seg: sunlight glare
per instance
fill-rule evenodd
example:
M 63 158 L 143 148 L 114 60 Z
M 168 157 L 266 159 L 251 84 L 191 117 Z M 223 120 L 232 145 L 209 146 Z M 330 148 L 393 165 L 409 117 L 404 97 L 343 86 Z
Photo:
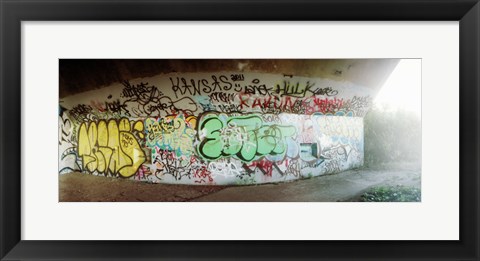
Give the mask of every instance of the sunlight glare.
M 377 95 L 374 104 L 386 108 L 394 110 L 402 109 L 413 112 L 421 119 L 421 59 L 402 59 L 398 64 Z

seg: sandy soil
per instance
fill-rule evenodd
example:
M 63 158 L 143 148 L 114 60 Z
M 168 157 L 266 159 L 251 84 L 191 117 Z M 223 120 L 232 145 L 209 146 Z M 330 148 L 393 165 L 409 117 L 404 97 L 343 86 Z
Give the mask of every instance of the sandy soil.
M 152 201 L 157 202 L 168 201 L 172 202 L 187 201 L 216 192 L 225 188 L 224 186 L 192 186 L 184 185 L 152 184 L 143 182 L 113 178 L 89 175 L 76 172 L 59 176 L 59 202 L 83 202 L 87 201 L 100 202 L 135 202 Z
M 142 201 L 165 202 L 195 201 L 212 202 L 324 202 L 357 201 L 363 192 L 373 187 L 381 185 L 400 185 L 421 188 L 421 172 L 419 166 L 404 164 L 393 166 L 351 170 L 336 174 L 323 176 L 283 183 L 242 186 L 205 186 L 185 185 L 151 184 L 143 182 L 122 179 L 101 177 L 78 173 L 65 174 L 60 176 L 59 201 L 64 202 L 92 201 L 123 202 Z

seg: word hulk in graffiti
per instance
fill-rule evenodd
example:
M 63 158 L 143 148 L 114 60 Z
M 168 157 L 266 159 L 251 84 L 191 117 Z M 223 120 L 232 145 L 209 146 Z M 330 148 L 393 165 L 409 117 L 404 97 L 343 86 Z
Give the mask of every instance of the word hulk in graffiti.
M 124 177 L 129 177 L 134 175 L 138 169 L 145 161 L 146 157 L 138 142 L 132 132 L 139 132 L 139 136 L 143 136 L 143 121 L 137 121 L 133 126 L 133 131 L 131 125 L 127 118 L 121 118 L 118 123 L 112 119 L 107 122 L 103 120 L 98 121 L 98 123 L 90 122 L 88 129 L 85 122 L 81 124 L 78 134 L 78 155 L 82 158 L 83 168 L 91 172 L 107 173 L 118 174 Z
M 300 82 L 293 82 L 286 80 L 281 84 L 277 84 L 274 89 L 273 93 L 278 94 L 281 96 L 286 96 L 297 97 L 301 98 L 306 97 L 307 92 L 311 94 L 311 96 L 323 95 L 326 96 L 334 96 L 338 94 L 338 90 L 334 90 L 330 87 L 320 88 L 313 88 L 315 84 L 308 81 L 302 85 Z
M 200 143 L 197 148 L 199 155 L 208 160 L 215 160 L 221 157 L 228 157 L 235 156 L 239 159 L 246 162 L 252 161 L 256 156 L 273 155 L 285 155 L 287 148 L 287 138 L 292 138 L 296 133 L 296 128 L 292 126 L 283 126 L 274 124 L 265 126 L 260 116 L 255 115 L 239 116 L 233 116 L 229 117 L 224 114 L 208 114 L 203 116 L 199 123 L 198 134 Z

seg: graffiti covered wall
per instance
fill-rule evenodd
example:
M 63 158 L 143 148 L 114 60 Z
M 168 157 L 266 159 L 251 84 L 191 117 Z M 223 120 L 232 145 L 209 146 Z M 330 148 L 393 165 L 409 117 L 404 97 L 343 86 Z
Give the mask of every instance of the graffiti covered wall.
M 126 178 L 156 183 L 201 184 L 217 185 L 234 184 L 252 184 L 285 181 L 339 172 L 363 165 L 363 117 L 371 106 L 373 90 L 349 82 L 324 79 L 260 73 L 221 72 L 217 73 L 177 73 L 163 74 L 148 78 L 123 80 L 123 82 L 99 89 L 61 98 L 59 108 L 59 174 L 75 171 L 96 175 Z

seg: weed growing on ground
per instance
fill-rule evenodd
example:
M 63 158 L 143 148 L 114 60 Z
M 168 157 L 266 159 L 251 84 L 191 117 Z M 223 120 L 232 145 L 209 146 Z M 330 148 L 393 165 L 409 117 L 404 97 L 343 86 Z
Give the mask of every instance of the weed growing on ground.
M 361 195 L 361 201 L 368 202 L 419 202 L 421 199 L 421 193 L 420 189 L 412 187 L 407 187 L 398 185 L 396 186 L 383 186 L 375 187 L 369 190 Z

